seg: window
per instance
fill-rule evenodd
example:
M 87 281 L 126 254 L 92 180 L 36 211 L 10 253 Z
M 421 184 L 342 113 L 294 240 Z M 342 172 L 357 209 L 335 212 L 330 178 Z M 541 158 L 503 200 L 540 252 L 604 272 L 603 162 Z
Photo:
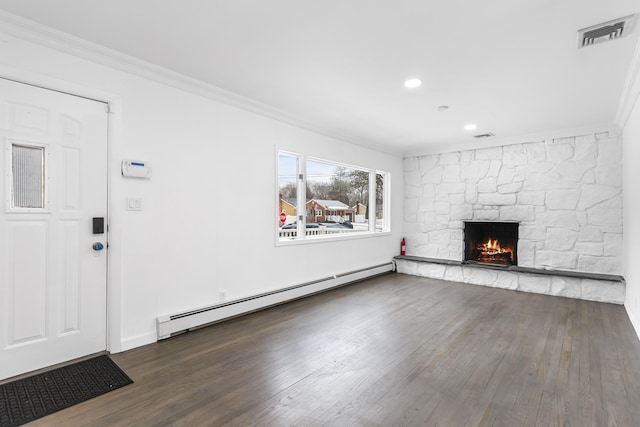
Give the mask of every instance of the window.
M 11 151 L 10 206 L 11 209 L 43 209 L 45 206 L 45 148 L 41 146 L 33 146 L 11 143 L 10 147 Z
M 279 241 L 319 239 L 334 237 L 338 238 L 356 234 L 369 234 L 389 231 L 387 207 L 385 203 L 387 199 L 389 173 L 322 160 L 310 158 L 294 153 L 280 152 L 278 158 L 278 199 L 277 233 Z M 296 207 L 295 215 L 285 217 L 281 215 L 283 203 Z

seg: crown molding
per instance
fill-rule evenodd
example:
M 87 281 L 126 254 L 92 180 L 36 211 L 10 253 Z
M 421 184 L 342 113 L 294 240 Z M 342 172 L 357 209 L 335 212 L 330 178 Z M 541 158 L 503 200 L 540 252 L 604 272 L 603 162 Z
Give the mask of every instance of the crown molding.
M 454 142 L 446 145 L 442 144 L 429 146 L 428 148 L 412 150 L 404 152 L 404 157 L 415 157 L 462 151 L 474 150 L 534 142 L 596 134 L 606 134 L 611 137 L 617 137 L 620 133 L 620 129 L 616 124 L 562 129 L 545 132 L 528 134 L 505 138 L 491 138 L 486 140 L 464 141 Z
M 394 150 L 382 145 L 360 141 L 356 138 L 323 129 L 304 119 L 274 107 L 202 81 L 97 44 L 35 22 L 0 10 L 0 32 L 19 39 L 56 50 L 95 63 L 171 87 L 262 116 L 334 139 L 356 145 L 368 149 L 401 157 L 401 150 Z
M 626 77 L 620 102 L 615 117 L 614 123 L 622 129 L 625 127 L 633 109 L 640 96 L 640 38 L 638 38 L 635 51 Z

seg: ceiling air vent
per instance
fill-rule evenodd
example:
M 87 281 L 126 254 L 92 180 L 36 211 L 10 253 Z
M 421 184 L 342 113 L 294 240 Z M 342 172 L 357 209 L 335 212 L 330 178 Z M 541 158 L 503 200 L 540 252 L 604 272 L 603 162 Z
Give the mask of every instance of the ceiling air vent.
M 632 32 L 634 22 L 637 15 L 636 14 L 605 22 L 597 25 L 582 29 L 578 31 L 578 48 L 586 47 L 595 44 L 620 38 Z
M 492 133 L 486 133 L 484 134 L 474 135 L 474 138 L 479 139 L 492 137 L 495 135 Z

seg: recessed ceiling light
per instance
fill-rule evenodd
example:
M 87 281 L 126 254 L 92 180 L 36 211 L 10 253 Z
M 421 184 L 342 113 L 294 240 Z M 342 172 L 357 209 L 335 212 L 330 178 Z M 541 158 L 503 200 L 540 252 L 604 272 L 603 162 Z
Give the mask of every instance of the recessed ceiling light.
M 422 85 L 422 80 L 417 78 L 413 78 L 405 81 L 404 85 L 408 88 L 416 88 Z
M 464 129 L 468 131 L 474 130 L 478 127 L 477 126 L 476 124 L 468 124 L 464 126 Z
M 448 110 L 449 107 L 445 105 L 441 105 L 436 108 L 437 111 L 444 111 Z

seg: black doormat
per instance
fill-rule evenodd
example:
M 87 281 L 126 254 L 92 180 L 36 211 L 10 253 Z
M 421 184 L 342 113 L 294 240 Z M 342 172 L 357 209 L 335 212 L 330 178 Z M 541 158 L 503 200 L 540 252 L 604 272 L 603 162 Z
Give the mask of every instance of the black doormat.
M 18 426 L 106 393 L 134 382 L 106 355 L 103 355 L 22 379 L 17 380 L 0 386 L 0 427 Z

